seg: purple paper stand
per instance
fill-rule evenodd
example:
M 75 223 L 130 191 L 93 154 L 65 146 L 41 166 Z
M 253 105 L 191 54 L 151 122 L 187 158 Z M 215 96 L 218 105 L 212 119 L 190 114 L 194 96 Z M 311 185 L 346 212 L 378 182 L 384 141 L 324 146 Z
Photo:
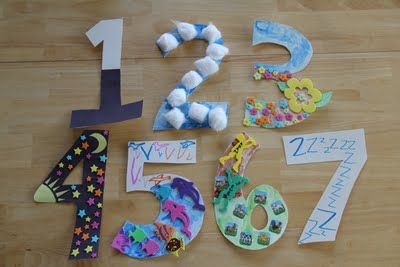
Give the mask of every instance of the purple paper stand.
M 143 100 L 125 105 L 121 105 L 120 82 L 120 69 L 114 69 L 110 70 L 101 70 L 101 98 L 100 109 L 72 110 L 70 128 L 78 128 L 93 125 L 117 122 L 141 117 L 142 114 Z

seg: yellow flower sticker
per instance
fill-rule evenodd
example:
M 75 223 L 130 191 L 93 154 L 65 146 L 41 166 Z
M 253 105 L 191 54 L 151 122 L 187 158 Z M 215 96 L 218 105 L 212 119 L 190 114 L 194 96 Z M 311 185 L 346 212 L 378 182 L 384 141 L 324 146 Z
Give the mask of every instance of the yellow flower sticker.
M 290 78 L 287 82 L 288 89 L 287 87 L 284 92 L 285 97 L 289 99 L 289 107 L 293 112 L 298 113 L 303 110 L 308 113 L 313 113 L 316 109 L 316 102 L 319 102 L 322 98 L 322 94 L 318 88 L 314 88 L 312 81 L 310 79 L 306 78 L 299 80 L 295 78 Z M 308 101 L 304 101 L 297 96 L 295 93 L 300 90 L 305 90 L 303 89 L 307 90 L 307 94 L 311 96 Z

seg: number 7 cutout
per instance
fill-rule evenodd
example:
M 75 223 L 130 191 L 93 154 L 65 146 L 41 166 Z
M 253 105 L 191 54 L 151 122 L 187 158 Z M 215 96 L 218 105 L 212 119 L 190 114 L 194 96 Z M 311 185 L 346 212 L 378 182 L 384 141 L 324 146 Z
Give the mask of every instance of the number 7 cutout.
M 175 174 L 165 173 L 143 176 L 143 168 L 145 163 L 187 164 L 196 162 L 196 140 L 182 140 L 180 141 L 131 141 L 128 145 L 127 191 L 145 191 L 154 193 L 159 200 L 161 209 L 154 223 L 146 224 L 137 224 L 126 221 L 114 239 L 112 245 L 116 249 L 122 253 L 134 258 L 152 258 L 172 254 L 178 256 L 200 231 L 203 221 L 205 208 L 203 199 L 200 192 L 191 180 Z
M 98 255 L 98 250 L 100 239 L 100 232 L 105 175 L 107 157 L 108 135 L 108 131 L 86 130 L 81 135 L 67 152 L 56 165 L 36 191 L 34 195 L 34 201 L 39 202 L 55 203 L 62 202 L 73 202 L 77 205 L 76 219 L 69 258 L 72 259 L 79 259 L 96 258 Z M 64 181 L 82 159 L 83 161 L 82 184 L 65 185 Z
M 337 232 L 344 209 L 349 197 L 354 184 L 367 160 L 367 155 L 364 131 L 363 129 L 352 130 L 289 136 L 284 136 L 283 139 L 287 165 L 334 161 L 341 161 L 338 168 L 335 172 L 308 220 L 301 236 L 298 242 L 300 244 L 319 242 L 334 241 L 336 237 Z
M 111 20 L 102 20 L 90 29 L 86 34 L 90 41 L 95 47 L 103 41 L 102 63 L 101 80 L 100 109 L 78 110 L 72 110 L 70 127 L 73 128 L 83 127 L 92 125 L 117 122 L 141 117 L 143 101 L 121 105 L 120 73 L 121 63 L 122 36 L 123 30 L 123 19 L 113 19 Z

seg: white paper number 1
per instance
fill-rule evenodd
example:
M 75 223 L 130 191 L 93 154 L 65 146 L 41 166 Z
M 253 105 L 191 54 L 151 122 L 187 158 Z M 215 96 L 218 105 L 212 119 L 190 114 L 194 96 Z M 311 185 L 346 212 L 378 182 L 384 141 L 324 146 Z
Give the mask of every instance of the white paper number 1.
M 85 33 L 93 45 L 96 46 L 102 42 L 103 42 L 102 61 L 102 70 L 119 69 L 121 68 L 121 55 L 122 43 L 123 23 L 123 19 L 114 19 L 110 20 L 103 20 L 98 23 L 87 32 Z
M 367 155 L 364 131 L 363 129 L 352 130 L 291 136 L 284 136 L 283 139 L 287 165 L 334 161 L 341 161 L 340 165 L 332 177 L 329 183 L 307 222 L 298 243 L 301 244 L 317 242 L 334 241 L 336 237 L 337 232 L 344 209 L 354 184 L 367 159 Z

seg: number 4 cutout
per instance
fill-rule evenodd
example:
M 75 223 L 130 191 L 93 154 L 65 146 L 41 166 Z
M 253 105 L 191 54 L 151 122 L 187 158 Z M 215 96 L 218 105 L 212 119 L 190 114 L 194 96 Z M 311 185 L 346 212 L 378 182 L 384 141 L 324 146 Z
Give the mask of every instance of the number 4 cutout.
M 300 244 L 319 242 L 334 241 L 336 237 L 337 232 L 344 209 L 358 175 L 365 164 L 367 159 L 367 155 L 364 130 L 362 129 L 322 133 L 309 134 L 293 136 L 284 136 L 283 139 L 287 165 L 334 161 L 341 161 L 338 168 L 335 172 L 308 220 L 301 236 L 298 242 Z
M 56 165 L 35 192 L 34 199 L 37 202 L 46 202 L 50 203 L 67 202 L 74 202 L 77 206 L 76 218 L 70 254 L 70 259 L 77 259 L 96 258 L 98 253 L 98 249 L 100 237 L 100 230 L 105 176 L 107 157 L 108 135 L 108 131 L 101 131 L 87 130 L 78 138 L 72 146 Z M 82 184 L 65 185 L 64 182 L 68 176 L 78 164 L 83 159 Z

